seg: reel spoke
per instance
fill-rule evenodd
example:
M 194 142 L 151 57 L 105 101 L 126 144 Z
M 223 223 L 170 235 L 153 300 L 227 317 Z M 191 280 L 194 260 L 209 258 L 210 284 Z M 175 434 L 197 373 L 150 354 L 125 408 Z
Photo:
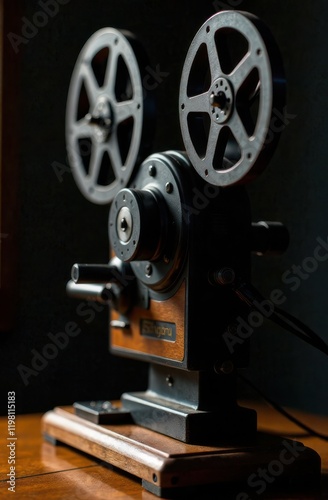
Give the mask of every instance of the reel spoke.
M 100 89 L 93 71 L 91 66 L 89 64 L 85 63 L 84 64 L 81 69 L 81 72 L 86 89 L 89 101 L 91 107 L 93 107 L 98 94 Z
M 250 140 L 243 123 L 238 114 L 236 112 L 230 121 L 228 126 L 239 145 L 241 152 L 241 156 L 244 156 L 243 152 L 249 150 Z M 249 152 L 246 154 L 250 154 Z
M 206 41 L 209 63 L 212 81 L 218 77 L 222 74 L 222 72 L 219 58 L 216 45 L 214 35 L 216 34 L 211 30 L 207 31 L 209 27 L 206 27 L 206 31 L 208 35 L 207 42 Z
M 245 81 L 251 72 L 256 66 L 252 53 L 248 53 L 240 62 L 229 76 L 229 79 L 237 93 L 241 86 Z
M 96 187 L 100 171 L 102 160 L 104 153 L 104 147 L 98 144 L 92 147 L 92 148 L 89 167 L 89 175 L 88 173 L 89 182 L 94 190 L 95 186 Z
M 116 179 L 120 179 L 122 176 L 122 169 L 124 168 L 122 165 L 122 161 L 121 157 L 117 140 L 117 137 L 113 136 L 110 141 L 110 145 L 107 149 L 107 151 L 109 155 L 113 169 L 114 174 Z
M 140 107 L 138 108 L 136 103 L 133 99 L 128 101 L 124 101 L 115 105 L 115 111 L 116 121 L 118 124 L 126 120 L 131 117 L 135 117 L 138 114 L 137 111 Z
M 282 112 L 285 101 L 285 79 L 279 51 L 272 37 L 265 26 L 255 16 L 235 11 L 223 11 L 214 15 L 203 24 L 196 34 L 190 46 L 185 60 L 180 83 L 179 110 L 181 132 L 186 151 L 194 168 L 201 177 L 212 185 L 225 186 L 248 182 L 255 178 L 266 166 L 277 144 L 280 132 L 273 133 L 269 128 L 276 111 Z
M 119 52 L 116 45 L 114 40 L 114 46 L 111 47 L 110 55 L 109 55 L 105 78 L 104 83 L 104 89 L 110 97 L 114 96 L 114 92 L 117 75 L 117 67 Z
M 202 112 L 208 106 L 209 100 L 209 96 L 208 92 L 207 92 L 191 97 L 189 97 L 184 105 L 185 107 L 186 105 L 186 111 L 189 112 Z
M 74 138 L 92 137 L 91 136 L 92 134 L 92 130 L 89 123 L 86 118 L 83 118 L 79 120 L 72 124 L 72 134 Z
M 218 141 L 221 130 L 221 127 L 215 126 L 215 124 L 212 124 L 210 130 L 209 137 L 208 135 L 208 140 L 204 162 L 204 164 L 206 168 L 207 169 L 213 165 L 214 156 L 216 151 L 216 145 Z

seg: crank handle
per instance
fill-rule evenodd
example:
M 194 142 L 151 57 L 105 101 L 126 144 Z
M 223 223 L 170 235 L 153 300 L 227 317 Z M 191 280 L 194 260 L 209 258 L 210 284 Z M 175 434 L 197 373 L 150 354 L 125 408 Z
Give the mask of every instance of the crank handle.
M 108 305 L 112 302 L 112 296 L 111 285 L 99 284 L 76 284 L 73 280 L 69 280 L 66 286 L 66 291 L 68 296 L 74 298 L 85 300 L 93 301 Z

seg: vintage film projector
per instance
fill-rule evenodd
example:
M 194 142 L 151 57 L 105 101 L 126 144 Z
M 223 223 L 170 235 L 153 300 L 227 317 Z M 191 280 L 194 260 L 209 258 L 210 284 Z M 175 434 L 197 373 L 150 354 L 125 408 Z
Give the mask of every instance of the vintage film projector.
M 285 102 L 285 80 L 280 53 L 270 32 L 257 17 L 244 12 L 223 11 L 214 15 L 202 25 L 192 41 L 183 66 L 180 85 L 178 109 L 185 151 L 150 152 L 155 108 L 150 93 L 143 94 L 142 73 L 147 64 L 143 49 L 131 34 L 108 28 L 96 32 L 83 47 L 72 75 L 67 107 L 66 137 L 72 170 L 77 184 L 84 196 L 93 203 L 110 205 L 108 226 L 110 254 L 107 264 L 74 264 L 67 290 L 71 297 L 86 298 L 110 304 L 110 350 L 113 354 L 149 362 L 149 388 L 142 392 L 124 393 L 119 402 L 100 401 L 76 402 L 71 409 L 57 408 L 45 415 L 43 423 L 46 439 L 66 443 L 119 467 L 141 478 L 146 489 L 160 496 L 194 485 L 246 480 L 256 466 L 267 463 L 279 453 L 281 441 L 257 434 L 256 411 L 237 405 L 236 396 L 236 372 L 248 364 L 249 340 L 230 352 L 224 339 L 225 331 L 233 336 L 237 317 L 246 317 L 249 308 L 228 284 L 251 280 L 251 253 L 283 252 L 288 243 L 287 229 L 280 223 L 252 222 L 249 201 L 245 185 L 255 179 L 267 165 L 276 146 L 279 134 L 272 131 L 274 111 L 283 112 Z M 316 482 L 320 473 L 320 458 L 307 448 L 287 474 Z

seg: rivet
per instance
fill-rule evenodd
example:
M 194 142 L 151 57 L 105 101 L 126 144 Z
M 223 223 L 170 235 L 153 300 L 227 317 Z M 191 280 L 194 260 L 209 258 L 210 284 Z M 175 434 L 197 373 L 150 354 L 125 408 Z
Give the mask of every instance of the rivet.
M 171 182 L 167 182 L 165 185 L 165 189 L 168 194 L 172 193 L 173 189 L 173 186 Z
M 154 177 L 156 174 L 156 167 L 154 165 L 150 165 L 148 169 L 148 172 L 150 176 Z
M 145 273 L 147 277 L 150 277 L 152 274 L 153 269 L 151 264 L 147 264 L 145 267 Z

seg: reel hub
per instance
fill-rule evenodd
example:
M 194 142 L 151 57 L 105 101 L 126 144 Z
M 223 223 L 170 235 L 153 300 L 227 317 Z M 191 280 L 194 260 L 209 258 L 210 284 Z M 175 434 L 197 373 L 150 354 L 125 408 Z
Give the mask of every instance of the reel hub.
M 230 116 L 233 109 L 234 103 L 232 88 L 230 82 L 226 78 L 220 77 L 213 84 L 209 93 L 209 101 L 210 107 L 211 117 L 214 122 L 219 124 L 224 123 L 228 120 Z
M 110 135 L 113 128 L 113 114 L 111 106 L 109 102 L 106 97 L 102 96 L 97 100 L 93 113 L 88 113 L 85 117 L 86 122 L 90 125 L 93 125 L 93 137 L 96 142 L 103 143 L 108 139 Z

